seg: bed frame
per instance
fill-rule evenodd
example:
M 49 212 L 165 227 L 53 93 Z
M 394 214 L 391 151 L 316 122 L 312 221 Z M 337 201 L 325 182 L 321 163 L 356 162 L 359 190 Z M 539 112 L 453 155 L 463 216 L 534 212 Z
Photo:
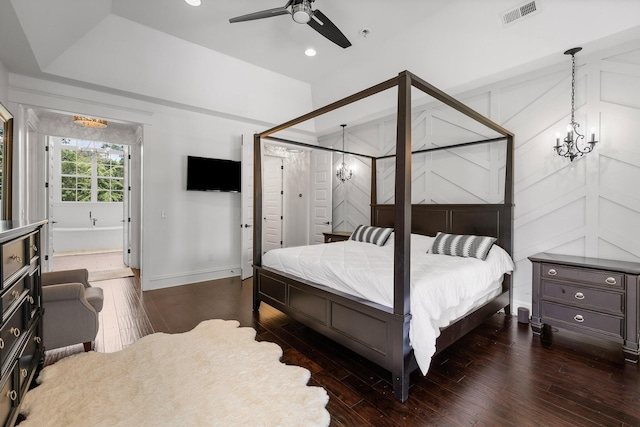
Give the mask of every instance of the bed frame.
M 438 231 L 451 233 L 485 235 L 497 237 L 499 245 L 512 255 L 513 193 L 513 134 L 505 129 L 407 71 L 403 71 L 396 77 L 254 136 L 254 218 L 262 218 L 262 200 L 261 139 L 282 140 L 269 135 L 393 87 L 398 87 L 395 195 L 395 205 L 377 204 L 376 161 L 389 156 L 372 158 L 371 205 L 371 221 L 373 226 L 394 227 L 394 305 L 392 309 L 303 279 L 262 266 L 262 223 L 258 220 L 254 225 L 254 282 L 253 298 L 254 310 L 258 310 L 261 300 L 298 321 L 343 345 L 391 372 L 394 397 L 403 402 L 408 399 L 410 373 L 418 367 L 409 342 L 410 305 L 410 233 L 434 236 Z M 411 90 L 412 86 L 420 90 L 500 134 L 502 137 L 422 150 L 424 152 L 475 144 L 483 144 L 506 140 L 505 195 L 503 204 L 491 204 L 411 205 L 411 155 L 411 117 Z M 501 294 L 443 329 L 436 343 L 437 353 L 446 348 L 501 309 L 510 316 L 512 300 L 511 276 L 505 274 Z M 309 146 L 313 148 L 343 152 L 324 147 Z M 285 142 L 300 145 L 308 145 L 291 141 Z

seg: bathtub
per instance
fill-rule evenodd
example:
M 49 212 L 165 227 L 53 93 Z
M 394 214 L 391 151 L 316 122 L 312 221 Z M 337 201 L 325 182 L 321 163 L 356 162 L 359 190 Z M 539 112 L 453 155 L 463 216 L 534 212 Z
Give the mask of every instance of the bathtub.
M 123 245 L 123 226 L 96 227 L 78 228 L 63 228 L 55 226 L 53 230 L 53 246 L 54 252 L 73 252 L 82 251 L 101 250 L 122 249 Z

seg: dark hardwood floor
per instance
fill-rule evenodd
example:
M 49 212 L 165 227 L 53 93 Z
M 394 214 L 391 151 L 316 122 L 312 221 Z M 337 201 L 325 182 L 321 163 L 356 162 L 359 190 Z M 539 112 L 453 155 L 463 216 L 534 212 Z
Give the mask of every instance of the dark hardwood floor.
M 107 302 L 101 316 L 101 331 L 95 345 L 98 351 L 115 351 L 129 345 L 141 336 L 152 332 L 179 333 L 190 330 L 203 320 L 213 318 L 234 319 L 257 330 L 257 340 L 277 342 L 283 349 L 283 362 L 305 367 L 313 373 L 310 384 L 323 386 L 331 396 L 328 406 L 333 426 L 454 426 L 471 425 L 494 426 L 640 426 L 640 373 L 638 366 L 624 362 L 621 348 L 612 344 L 563 331 L 548 331 L 554 342 L 534 338 L 528 325 L 517 324 L 517 318 L 497 314 L 474 331 L 433 359 L 431 368 L 426 378 L 414 371 L 409 399 L 404 405 L 394 400 L 387 372 L 318 334 L 263 303 L 258 313 L 251 310 L 251 282 L 234 278 L 145 292 L 140 291 L 138 277 L 93 283 L 104 288 Z M 83 350 L 82 345 L 48 352 L 48 364 L 62 356 Z

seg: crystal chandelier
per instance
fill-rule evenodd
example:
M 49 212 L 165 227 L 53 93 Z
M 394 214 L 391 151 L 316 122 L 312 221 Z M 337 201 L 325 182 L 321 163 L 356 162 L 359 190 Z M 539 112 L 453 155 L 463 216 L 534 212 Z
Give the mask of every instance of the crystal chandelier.
M 571 120 L 567 128 L 567 133 L 561 144 L 560 138 L 560 134 L 556 134 L 556 143 L 554 149 L 558 155 L 569 158 L 571 162 L 576 158 L 591 152 L 598 141 L 595 140 L 595 130 L 591 128 L 591 141 L 586 142 L 583 134 L 579 133 L 578 129 L 580 125 L 575 120 L 574 112 L 575 108 L 575 54 L 583 49 L 580 47 L 575 47 L 564 52 L 565 55 L 571 55 L 572 59 L 571 99 Z
M 342 162 L 336 173 L 337 178 L 343 183 L 347 181 L 352 178 L 353 174 L 352 170 L 348 168 L 344 160 L 345 140 L 345 130 L 346 124 L 341 124 L 342 128 Z
M 73 120 L 76 124 L 92 128 L 98 128 L 102 129 L 107 127 L 107 122 L 106 120 L 89 117 L 81 116 L 74 116 Z

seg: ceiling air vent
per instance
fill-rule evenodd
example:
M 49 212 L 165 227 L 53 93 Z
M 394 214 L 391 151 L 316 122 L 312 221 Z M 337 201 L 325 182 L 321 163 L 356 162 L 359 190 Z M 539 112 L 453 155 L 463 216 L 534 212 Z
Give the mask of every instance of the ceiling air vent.
M 509 25 L 527 16 L 529 16 L 539 11 L 535 1 L 531 1 L 526 3 L 522 4 L 515 8 L 510 9 L 506 11 L 501 14 L 501 18 L 504 26 Z

